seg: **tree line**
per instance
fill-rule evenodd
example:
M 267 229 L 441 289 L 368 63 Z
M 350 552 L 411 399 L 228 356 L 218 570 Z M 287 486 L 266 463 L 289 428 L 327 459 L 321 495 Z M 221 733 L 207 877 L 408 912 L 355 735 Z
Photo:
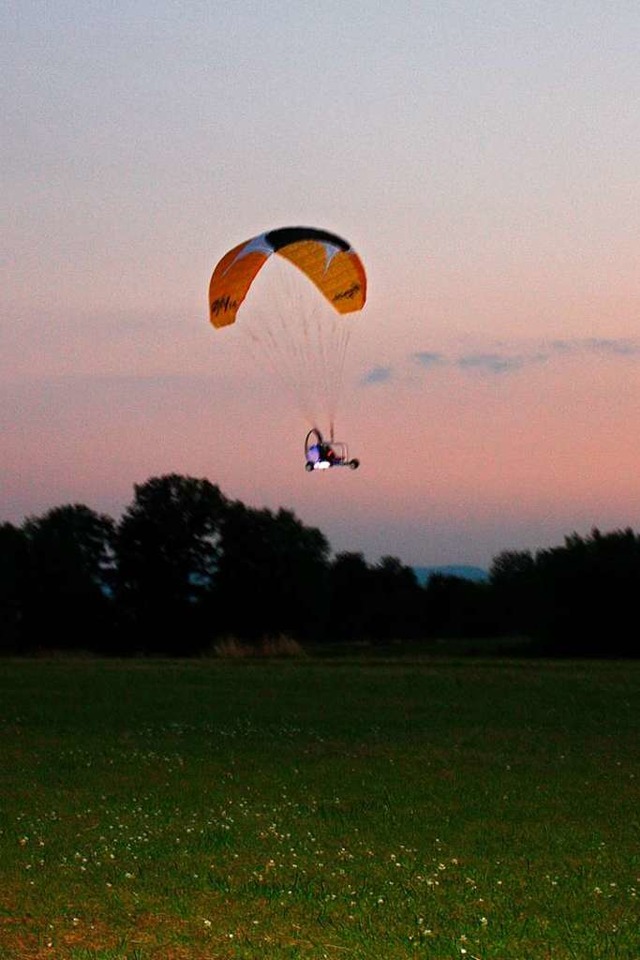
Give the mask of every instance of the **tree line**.
M 288 509 L 252 508 L 228 498 L 209 481 L 170 473 L 134 486 L 134 498 L 118 522 L 81 504 L 56 507 L 19 525 L 0 523 L 0 652 L 12 654 L 54 649 L 93 651 L 105 655 L 145 655 L 192 656 L 210 650 L 219 638 L 235 637 L 250 644 L 266 637 L 285 636 L 312 643 L 364 641 L 381 645 L 395 641 L 444 642 L 458 638 L 504 638 L 506 650 L 512 637 L 525 638 L 525 652 L 553 656 L 638 656 L 635 622 L 640 580 L 640 537 L 630 529 L 565 538 L 564 545 L 540 551 L 504 551 L 493 560 L 486 583 L 437 574 L 421 585 L 412 568 L 390 555 L 371 565 L 359 551 L 332 554 L 328 540 L 319 529 L 305 525 Z

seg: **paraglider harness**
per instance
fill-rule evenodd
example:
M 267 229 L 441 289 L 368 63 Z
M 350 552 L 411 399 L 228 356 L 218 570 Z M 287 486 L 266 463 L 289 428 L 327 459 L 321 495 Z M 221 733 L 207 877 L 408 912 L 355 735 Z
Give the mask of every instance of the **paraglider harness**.
M 359 465 L 359 459 L 349 459 L 347 444 L 333 440 L 333 429 L 331 433 L 331 438 L 329 442 L 325 441 L 320 431 L 316 428 L 312 428 L 308 433 L 305 439 L 305 469 L 310 472 L 316 470 L 321 470 L 336 467 L 348 467 L 352 469 L 357 469 Z

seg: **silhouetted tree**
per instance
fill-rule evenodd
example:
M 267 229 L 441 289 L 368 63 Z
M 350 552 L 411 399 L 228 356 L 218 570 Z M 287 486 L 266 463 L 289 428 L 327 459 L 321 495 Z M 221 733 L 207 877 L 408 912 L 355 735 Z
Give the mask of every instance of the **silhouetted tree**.
M 565 539 L 564 546 L 541 551 L 536 556 L 538 599 L 538 618 L 533 630 L 544 643 L 546 653 L 576 656 L 640 656 L 638 632 L 638 597 L 640 593 L 640 537 L 630 529 L 620 530 L 605 534 L 594 528 L 588 537 L 584 538 L 575 533 Z
M 366 640 L 371 639 L 373 623 L 371 608 L 372 604 L 372 578 L 370 568 L 361 552 L 352 552 L 346 551 L 336 555 L 330 567 L 329 576 L 329 607 L 331 615 L 328 636 L 335 639 Z
M 131 651 L 177 654 L 189 654 L 209 643 L 215 626 L 212 622 L 214 582 L 220 556 L 220 533 L 227 502 L 219 488 L 205 479 L 170 474 L 150 479 L 134 488 L 134 501 L 126 510 L 118 526 L 116 545 L 118 568 L 117 597 L 123 617 L 124 641 Z
M 23 530 L 9 523 L 2 523 L 0 527 L 0 653 L 19 652 L 24 643 L 24 614 L 25 604 L 28 598 L 28 542 Z
M 456 637 L 470 638 L 491 636 L 495 633 L 496 627 L 490 591 L 488 584 L 459 577 L 440 574 L 433 574 L 425 584 L 424 618 L 426 636 L 447 638 Z
M 113 623 L 113 603 L 112 594 L 114 567 L 113 545 L 115 528 L 112 518 L 99 514 L 81 503 L 54 508 L 40 517 L 27 518 L 22 528 L 27 547 L 26 593 L 23 610 L 23 635 L 25 643 L 30 646 L 98 650 L 103 651 L 109 647 Z
M 513 635 L 518 634 L 529 635 L 534 629 L 538 616 L 539 594 L 538 573 L 536 561 L 530 551 L 504 551 L 495 557 L 490 567 L 489 580 L 494 609 L 496 613 L 496 627 L 499 633 Z
M 252 638 L 283 633 L 299 637 L 315 636 L 320 632 L 325 614 L 328 542 L 318 529 L 305 526 L 291 511 L 280 509 L 276 514 L 268 509 L 254 509 L 235 501 L 225 512 L 222 524 L 221 554 L 217 580 L 217 593 L 220 599 L 225 630 L 241 637 Z
M 420 636 L 422 629 L 421 618 L 423 593 L 413 569 L 403 564 L 396 556 L 384 556 L 369 570 L 369 584 L 370 600 L 369 607 L 370 625 L 369 632 L 375 639 L 384 641 L 410 639 Z
M 420 588 L 412 569 L 393 556 L 384 556 L 371 567 L 359 552 L 342 552 L 329 561 L 329 543 L 319 529 L 307 527 L 289 510 L 254 509 L 228 499 L 208 480 L 168 474 L 135 486 L 135 497 L 119 523 L 80 504 L 54 508 L 40 517 L 29 517 L 20 528 L 8 523 L 0 524 L 0 652 L 16 652 L 42 647 L 84 648 L 104 652 L 193 654 L 224 633 L 250 638 L 286 633 L 300 638 L 385 641 L 423 637 L 474 637 L 528 635 L 537 642 L 536 650 L 550 656 L 639 656 L 637 602 L 640 591 L 640 536 L 628 528 L 603 534 L 595 528 L 586 538 L 573 532 L 562 545 L 539 551 L 504 551 L 493 560 L 487 584 L 452 576 L 434 575 Z
M 422 632 L 421 618 L 423 593 L 412 568 L 405 565 L 395 556 L 383 556 L 375 565 L 369 565 L 361 552 L 343 552 L 336 556 L 330 568 L 330 585 L 331 633 L 337 639 L 361 640 L 376 642 L 384 642 L 420 637 Z

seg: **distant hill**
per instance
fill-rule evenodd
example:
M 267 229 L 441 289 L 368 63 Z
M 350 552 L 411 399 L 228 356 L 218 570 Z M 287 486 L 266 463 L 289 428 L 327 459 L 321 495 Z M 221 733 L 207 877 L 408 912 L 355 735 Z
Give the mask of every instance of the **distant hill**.
M 488 580 L 488 572 L 481 568 L 475 566 L 463 565 L 446 565 L 444 566 L 412 567 L 420 584 L 424 584 L 435 574 L 445 576 L 461 578 L 479 582 Z

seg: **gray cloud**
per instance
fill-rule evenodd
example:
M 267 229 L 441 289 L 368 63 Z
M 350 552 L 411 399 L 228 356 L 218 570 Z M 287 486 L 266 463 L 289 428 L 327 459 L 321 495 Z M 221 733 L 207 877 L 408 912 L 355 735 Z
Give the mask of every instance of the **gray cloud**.
M 529 341 L 527 350 L 518 353 L 517 344 L 494 340 L 491 345 L 494 349 L 474 351 L 456 356 L 433 351 L 417 351 L 409 354 L 409 361 L 425 370 L 448 366 L 464 371 L 481 375 L 498 376 L 517 373 L 528 368 L 564 358 L 594 356 L 611 360 L 618 358 L 640 358 L 640 339 L 622 338 L 574 338 L 543 341 L 537 345 Z M 392 378 L 392 367 L 373 367 L 362 380 L 364 384 L 382 383 Z M 508 347 L 517 348 L 510 351 Z
M 373 368 L 365 374 L 362 380 L 363 384 L 368 385 L 387 382 L 391 378 L 392 372 L 392 368 L 388 366 L 379 366 Z
M 427 368 L 448 362 L 446 358 L 441 354 L 432 352 L 421 351 L 412 354 L 412 360 L 421 366 Z
M 593 352 L 610 355 L 629 356 L 640 355 L 640 341 L 628 339 L 594 339 L 596 338 L 585 341 L 586 348 Z
M 459 357 L 455 362 L 460 369 L 478 371 L 497 375 L 517 371 L 529 366 L 546 362 L 549 358 L 547 353 L 540 353 L 526 354 L 474 353 Z
M 590 353 L 605 356 L 640 356 L 640 341 L 628 338 L 580 338 L 571 340 L 555 340 L 550 342 L 549 347 L 554 353 L 567 354 Z

